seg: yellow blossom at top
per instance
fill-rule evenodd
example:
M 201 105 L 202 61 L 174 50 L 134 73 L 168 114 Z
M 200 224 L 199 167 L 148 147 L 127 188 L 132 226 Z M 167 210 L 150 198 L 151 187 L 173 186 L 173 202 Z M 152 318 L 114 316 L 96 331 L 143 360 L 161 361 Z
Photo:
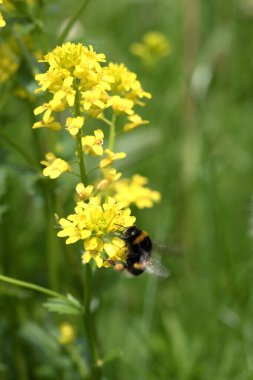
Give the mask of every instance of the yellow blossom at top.
M 75 329 L 74 328 L 72 324 L 64 322 L 64 323 L 61 324 L 59 330 L 60 330 L 60 334 L 58 338 L 59 343 L 63 345 L 66 345 L 71 344 L 74 342 L 76 335 Z
M 54 112 L 62 112 L 67 110 L 76 117 L 86 116 L 103 119 L 104 113 L 110 107 L 116 114 L 128 116 L 134 115 L 134 105 L 145 105 L 143 98 L 151 99 L 151 94 L 143 90 L 140 82 L 137 78 L 136 74 L 128 70 L 124 64 L 109 63 L 108 66 L 101 66 L 106 60 L 104 53 L 96 53 L 92 46 L 88 46 L 67 42 L 62 45 L 57 47 L 47 54 L 40 61 L 45 63 L 49 66 L 44 73 L 37 74 L 35 78 L 39 84 L 39 88 L 35 90 L 36 93 L 46 91 L 52 97 L 34 110 L 35 115 L 43 114 L 43 122 L 37 122 L 35 129 L 47 123 L 50 117 L 54 117 Z M 147 123 L 143 121 L 134 120 L 131 125 L 128 124 L 125 130 L 130 130 L 139 125 Z M 76 128 L 70 129 L 67 124 L 67 129 L 73 136 L 78 132 Z
M 62 237 L 67 237 L 66 244 L 72 244 L 79 240 L 84 240 L 84 250 L 83 261 L 84 263 L 89 262 L 92 257 L 94 259 L 99 267 L 103 265 L 104 260 L 106 260 L 106 256 L 104 256 L 106 252 L 104 248 L 106 243 L 106 250 L 110 252 L 110 246 L 114 233 L 119 230 L 119 226 L 126 227 L 132 226 L 135 221 L 135 217 L 131 216 L 131 212 L 129 208 L 123 208 L 121 203 L 115 201 L 115 199 L 108 197 L 107 202 L 101 204 L 101 197 L 91 197 L 87 203 L 83 202 L 78 202 L 75 208 L 75 213 L 68 216 L 67 219 L 63 218 L 60 219 L 59 223 L 62 227 L 62 231 L 58 232 L 57 236 Z M 122 247 L 118 247 L 118 252 L 121 258 L 122 254 Z M 116 259 L 117 251 L 114 250 Z
M 77 134 L 82 127 L 84 123 L 84 117 L 79 116 L 75 118 L 69 117 L 67 118 L 66 123 L 66 128 L 71 135 L 73 136 L 77 135 Z
M 60 158 L 54 157 L 56 156 L 52 153 L 50 152 L 46 154 L 46 160 L 41 161 L 41 164 L 45 165 L 46 167 L 43 171 L 44 176 L 48 176 L 52 179 L 54 179 L 58 177 L 63 173 L 67 171 L 71 171 L 71 168 L 69 164 L 65 161 Z
M 111 149 L 106 149 L 105 152 L 107 155 L 107 157 L 101 160 L 100 164 L 100 168 L 102 169 L 106 168 L 112 164 L 115 160 L 124 159 L 126 157 L 126 153 L 124 152 L 115 153 L 110 150 Z
M 161 196 L 159 192 L 150 189 L 144 186 L 148 183 L 148 179 L 139 175 L 134 175 L 131 180 L 127 179 L 123 179 L 118 181 L 113 184 L 113 189 L 115 192 L 113 196 L 116 200 L 120 202 L 126 207 L 131 204 L 135 204 L 139 208 L 143 208 L 147 207 L 148 208 L 153 207 L 154 202 L 160 202 Z
M 155 31 L 152 31 L 145 34 L 142 39 L 142 42 L 138 43 L 133 43 L 130 47 L 130 51 L 135 55 L 142 59 L 144 64 L 152 66 L 163 57 L 170 54 L 171 50 L 171 46 L 169 41 L 167 37 L 163 34 Z
M 103 153 L 103 149 L 102 144 L 103 146 L 103 141 L 104 135 L 102 130 L 100 129 L 94 131 L 94 136 L 92 135 L 87 135 L 83 137 L 82 138 L 82 147 L 85 153 L 86 154 L 90 153 L 95 156 L 101 156 Z
M 79 107 L 83 112 L 91 114 L 93 118 L 98 116 L 106 106 L 109 96 L 105 91 L 110 89 L 110 83 L 113 79 L 109 75 L 105 73 L 103 68 L 101 67 L 100 62 L 105 62 L 105 55 L 96 53 L 92 46 L 87 47 L 80 44 L 76 44 L 68 42 L 61 46 L 57 46 L 53 51 L 45 55 L 42 61 L 48 64 L 50 68 L 44 73 L 38 74 L 34 77 L 38 82 L 40 86 L 35 92 L 48 91 L 54 96 L 48 104 L 60 102 L 62 105 L 62 111 L 67 108 L 72 108 L 76 102 L 76 94 L 79 94 L 78 99 Z M 51 110 L 58 112 L 58 109 Z M 36 109 L 36 114 L 40 113 Z

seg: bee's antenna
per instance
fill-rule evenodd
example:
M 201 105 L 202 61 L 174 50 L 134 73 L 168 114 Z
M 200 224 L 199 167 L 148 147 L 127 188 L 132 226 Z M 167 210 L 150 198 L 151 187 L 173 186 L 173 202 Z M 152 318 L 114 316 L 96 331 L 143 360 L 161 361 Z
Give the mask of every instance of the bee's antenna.
M 116 225 L 125 229 L 125 230 L 131 227 L 134 227 L 132 226 L 123 226 L 119 224 L 115 223 L 113 224 Z
M 116 225 L 120 227 L 125 229 L 126 228 L 128 227 L 125 227 L 119 224 L 115 223 L 113 224 Z

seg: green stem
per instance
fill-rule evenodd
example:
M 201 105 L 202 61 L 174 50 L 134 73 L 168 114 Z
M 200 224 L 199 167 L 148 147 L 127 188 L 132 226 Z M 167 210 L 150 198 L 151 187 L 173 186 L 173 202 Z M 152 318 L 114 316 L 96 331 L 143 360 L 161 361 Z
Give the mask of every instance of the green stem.
M 77 144 L 78 161 L 79 165 L 80 173 L 81 180 L 84 185 L 87 185 L 87 176 L 86 171 L 83 154 L 82 147 L 82 143 L 81 139 L 82 137 L 82 133 L 80 129 L 79 131 L 76 138 Z
M 110 126 L 112 125 L 110 124 L 112 124 L 110 120 L 109 120 L 103 116 L 99 119 L 103 121 Z
M 95 330 L 90 310 L 91 294 L 92 271 L 89 263 L 87 263 L 85 267 L 85 272 L 84 281 L 85 285 L 84 302 L 84 324 L 87 338 L 90 350 L 92 370 L 91 379 L 93 380 L 97 380 L 101 379 L 101 370 L 98 366 L 98 355 L 97 351 L 96 344 Z
M 53 291 L 47 288 L 42 287 L 35 284 L 23 281 L 13 278 L 6 276 L 0 274 L 0 281 L 11 284 L 17 286 L 33 290 L 47 295 L 51 297 L 55 297 L 59 299 L 66 300 L 67 300 L 67 298 L 61 294 Z
M 72 27 L 81 15 L 82 13 L 85 9 L 89 2 L 89 0 L 83 0 L 80 5 L 80 6 L 77 10 L 69 20 L 63 31 L 61 33 L 58 39 L 58 43 L 56 44 L 60 45 L 63 44 L 70 31 Z
M 98 166 L 96 167 L 95 167 L 88 172 L 87 175 L 88 176 L 95 171 L 101 168 Z
M 109 143 L 108 148 L 112 151 L 114 147 L 115 139 L 115 135 L 116 119 L 116 114 L 114 113 L 112 117 L 112 120 L 110 124 L 110 128 Z
M 101 368 L 97 365 L 98 361 L 95 327 L 93 321 L 90 310 L 91 296 L 92 271 L 89 262 L 85 265 L 84 288 L 84 311 L 83 315 L 84 321 L 84 326 L 85 330 L 91 358 L 91 380 L 100 380 L 102 375 Z M 77 145 L 78 160 L 80 172 L 81 181 L 86 187 L 88 184 L 87 175 L 84 161 L 84 157 L 82 147 L 82 129 L 80 129 L 76 137 Z M 75 117 L 81 116 L 80 103 L 78 89 L 76 93 L 75 110 Z

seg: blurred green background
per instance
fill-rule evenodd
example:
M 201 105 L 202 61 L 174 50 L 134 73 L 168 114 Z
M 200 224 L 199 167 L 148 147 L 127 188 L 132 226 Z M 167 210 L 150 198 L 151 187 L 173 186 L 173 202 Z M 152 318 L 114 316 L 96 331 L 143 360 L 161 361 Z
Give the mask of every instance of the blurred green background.
M 103 354 L 105 358 L 104 379 L 113 380 L 189 380 L 249 380 L 253 378 L 253 325 L 252 272 L 253 268 L 252 247 L 253 222 L 252 209 L 253 166 L 251 149 L 253 141 L 252 123 L 253 117 L 253 0 L 174 1 L 170 0 L 91 0 L 71 33 L 72 40 L 93 45 L 96 51 L 105 53 L 108 61 L 123 62 L 137 74 L 145 89 L 154 95 L 141 112 L 142 118 L 150 120 L 150 124 L 121 137 L 117 142 L 116 151 L 125 150 L 129 157 L 117 167 L 128 176 L 137 173 L 148 177 L 150 187 L 162 192 L 162 201 L 152 209 L 134 210 L 139 227 L 148 231 L 155 242 L 179 247 L 180 254 L 162 253 L 162 263 L 171 273 L 166 280 L 146 275 L 131 279 L 121 273 L 105 270 L 97 271 L 93 286 L 97 308 L 94 313 Z M 58 266 L 59 279 L 54 285 L 62 292 L 69 292 L 78 297 L 82 292 L 78 278 L 80 259 L 78 251 L 55 238 L 56 232 L 53 211 L 65 216 L 72 207 L 72 191 L 74 182 L 60 179 L 60 185 L 40 178 L 6 138 L 1 138 L 0 198 L 0 234 L 1 273 L 49 287 L 49 266 Z M 77 369 L 70 357 L 57 343 L 57 327 L 62 320 L 70 321 L 78 327 L 75 318 L 53 316 L 41 307 L 46 298 L 27 291 L 1 285 L 0 310 L 0 379 L 80 379 Z M 3 85 L 0 122 L 4 136 L 17 142 L 34 161 L 39 161 L 49 146 L 55 145 L 54 134 L 50 135 L 50 142 L 44 131 L 32 131 L 32 104 L 8 94 L 15 85 L 15 77 L 10 84 Z M 164 33 L 172 44 L 172 52 L 153 67 L 146 68 L 129 50 L 131 43 L 140 41 L 144 33 L 154 30 Z M 46 38 L 43 43 L 46 52 L 54 48 L 59 32 L 79 1 L 45 1 Z M 25 85 L 32 86 L 31 78 L 23 61 Z M 34 145 L 39 138 L 40 153 Z M 52 250 L 59 252 L 57 257 L 51 257 Z M 80 346 L 86 342 L 80 338 Z M 38 39 L 37 48 L 42 48 Z

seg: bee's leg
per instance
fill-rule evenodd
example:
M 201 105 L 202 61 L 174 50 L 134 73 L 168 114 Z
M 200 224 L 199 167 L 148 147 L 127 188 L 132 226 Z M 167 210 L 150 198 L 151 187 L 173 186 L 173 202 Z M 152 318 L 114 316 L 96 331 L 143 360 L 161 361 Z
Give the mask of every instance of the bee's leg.
M 127 267 L 127 265 L 121 262 L 114 261 L 109 259 L 106 260 L 106 261 L 113 266 L 115 271 L 122 271 L 126 269 Z
M 133 267 L 136 269 L 143 270 L 144 272 L 145 268 L 146 270 L 147 264 L 144 260 L 144 262 L 140 262 L 134 263 Z

